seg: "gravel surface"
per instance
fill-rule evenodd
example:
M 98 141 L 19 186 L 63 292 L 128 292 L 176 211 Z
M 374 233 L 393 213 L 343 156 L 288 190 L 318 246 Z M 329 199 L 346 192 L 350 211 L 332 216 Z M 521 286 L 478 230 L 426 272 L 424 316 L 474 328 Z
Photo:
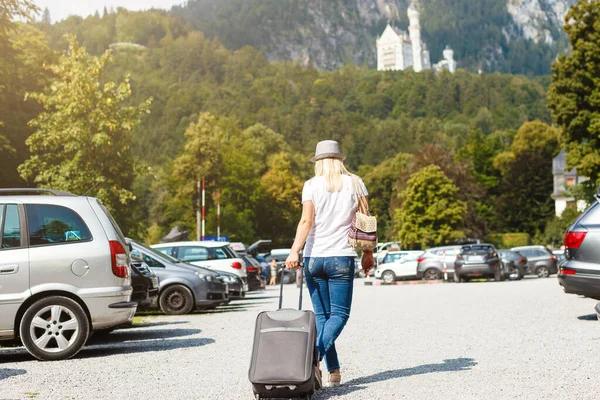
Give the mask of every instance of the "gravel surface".
M 345 386 L 318 392 L 314 399 L 494 399 L 598 399 L 600 368 L 599 356 L 600 325 L 593 314 L 595 301 L 563 294 L 554 277 L 547 279 L 528 279 L 518 282 L 499 282 L 371 287 L 363 285 L 363 280 L 356 280 L 353 309 L 350 321 L 337 343 Z M 213 312 L 176 317 L 163 316 L 148 318 L 142 325 L 112 333 L 107 339 L 94 339 L 75 359 L 59 362 L 36 362 L 21 348 L 0 349 L 0 399 L 254 399 L 247 375 L 255 318 L 258 311 L 274 309 L 277 304 L 277 288 L 271 288 Z M 297 298 L 296 286 L 287 285 L 284 306 L 295 307 Z M 306 294 L 305 305 L 310 308 L 310 302 Z

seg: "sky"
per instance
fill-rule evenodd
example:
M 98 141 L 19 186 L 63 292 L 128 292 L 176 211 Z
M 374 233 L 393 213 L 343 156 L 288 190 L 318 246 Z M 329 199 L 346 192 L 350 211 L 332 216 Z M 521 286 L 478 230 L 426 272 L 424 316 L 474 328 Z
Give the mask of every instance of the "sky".
M 66 18 L 71 15 L 79 15 L 84 17 L 93 14 L 98 10 L 101 14 L 104 7 L 111 8 L 123 7 L 132 10 L 143 10 L 153 8 L 169 9 L 173 6 L 185 2 L 185 0 L 34 0 L 35 4 L 42 10 L 46 7 L 49 9 L 52 22 L 59 21 Z M 38 18 L 42 17 L 40 12 Z

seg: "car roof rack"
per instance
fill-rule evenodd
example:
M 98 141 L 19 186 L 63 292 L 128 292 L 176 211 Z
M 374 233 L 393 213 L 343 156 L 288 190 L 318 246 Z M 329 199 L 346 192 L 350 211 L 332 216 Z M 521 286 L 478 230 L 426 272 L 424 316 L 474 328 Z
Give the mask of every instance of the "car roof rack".
M 35 195 L 50 194 L 56 196 L 66 196 L 75 197 L 76 195 L 68 192 L 50 189 L 38 188 L 6 188 L 4 189 L 0 189 L 0 196 L 25 195 Z

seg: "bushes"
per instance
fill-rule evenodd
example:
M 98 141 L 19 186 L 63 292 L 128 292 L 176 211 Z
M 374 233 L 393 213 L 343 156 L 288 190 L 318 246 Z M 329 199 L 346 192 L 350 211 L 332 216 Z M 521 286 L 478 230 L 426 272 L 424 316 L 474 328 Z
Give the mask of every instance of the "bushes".
M 488 241 L 493 244 L 499 249 L 506 248 L 510 248 L 520 246 L 524 246 L 530 244 L 530 236 L 526 233 L 519 232 L 515 233 L 500 233 L 490 234 L 488 237 Z

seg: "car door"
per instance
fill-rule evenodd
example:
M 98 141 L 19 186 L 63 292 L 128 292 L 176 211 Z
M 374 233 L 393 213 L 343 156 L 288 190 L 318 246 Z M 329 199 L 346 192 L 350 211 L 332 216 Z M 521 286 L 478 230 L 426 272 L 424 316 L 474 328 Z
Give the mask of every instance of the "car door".
M 537 261 L 536 258 L 536 254 L 534 249 L 524 249 L 522 250 L 518 250 L 521 254 L 527 258 L 527 267 L 529 272 L 533 272 L 534 270 L 535 265 Z
M 23 302 L 31 296 L 30 287 L 30 275 L 29 252 L 26 243 L 24 211 L 23 204 L 11 203 L 0 203 L 0 338 L 11 338 L 14 334 L 14 322 L 16 313 Z
M 115 277 L 111 269 L 111 257 L 107 239 L 98 219 L 88 218 L 86 222 L 74 208 L 50 204 L 25 204 L 27 220 L 29 242 L 31 291 L 33 295 L 38 292 L 56 289 L 69 291 L 80 296 L 84 299 L 99 297 L 103 290 L 114 291 Z

